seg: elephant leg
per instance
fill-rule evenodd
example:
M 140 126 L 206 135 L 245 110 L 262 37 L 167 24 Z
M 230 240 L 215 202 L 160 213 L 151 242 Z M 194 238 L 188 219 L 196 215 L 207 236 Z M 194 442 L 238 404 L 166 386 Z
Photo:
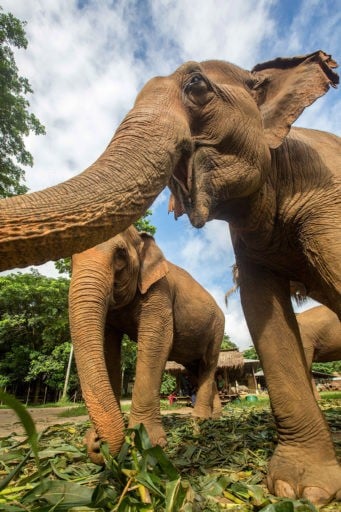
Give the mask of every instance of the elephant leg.
M 323 504 L 336 497 L 341 498 L 341 469 L 338 464 L 330 432 L 312 392 L 309 371 L 305 359 L 297 322 L 291 306 L 288 283 L 279 277 L 258 268 L 250 269 L 239 265 L 241 284 L 240 288 L 243 307 L 248 326 L 263 367 L 278 432 L 278 443 L 269 465 L 268 474 L 268 484 L 270 492 L 286 497 L 304 497 L 316 504 Z
M 222 408 L 215 379 L 215 374 L 217 367 L 221 343 L 224 333 L 225 318 L 224 318 L 223 314 L 217 314 L 215 319 L 204 360 L 201 361 L 199 365 L 198 378 L 198 389 L 194 408 L 193 415 L 204 418 L 215 417 L 221 416 Z
M 215 381 L 216 364 L 207 365 L 202 360 L 199 365 L 198 386 L 195 403 L 193 411 L 193 415 L 202 418 L 219 417 L 221 413 L 222 408 L 217 387 Z
M 140 317 L 138 337 L 138 349 L 135 380 L 132 397 L 132 404 L 129 422 L 129 426 L 134 426 L 142 422 L 146 428 L 153 445 L 159 444 L 163 447 L 166 443 L 166 435 L 162 425 L 160 410 L 160 389 L 162 376 L 173 340 L 173 320 L 172 307 L 167 280 L 161 280 L 153 285 L 146 296 L 143 296 Z
M 199 377 L 198 382 L 198 388 L 194 407 L 193 411 L 193 415 L 201 418 L 220 417 L 222 410 L 221 402 L 219 396 L 218 390 L 214 379 L 215 372 L 211 373 L 203 372 L 203 374 Z

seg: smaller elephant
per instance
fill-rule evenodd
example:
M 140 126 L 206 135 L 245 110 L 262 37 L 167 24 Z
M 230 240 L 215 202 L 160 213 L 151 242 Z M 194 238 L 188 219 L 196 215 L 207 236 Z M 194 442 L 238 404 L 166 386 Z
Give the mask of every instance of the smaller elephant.
M 188 367 L 197 380 L 197 392 L 193 415 L 205 418 L 220 415 L 221 406 L 214 377 L 224 330 L 224 315 L 210 294 L 197 283 L 187 272 L 166 260 L 152 236 L 137 231 L 132 225 L 127 230 L 111 239 L 84 252 L 74 255 L 72 259 L 72 275 L 69 299 L 70 325 L 77 367 L 83 394 L 96 434 L 92 430 L 86 437 L 89 456 L 95 463 L 102 463 L 102 458 L 99 449 L 99 439 L 107 441 L 111 453 L 117 453 L 124 439 L 124 425 L 120 407 L 121 382 L 120 351 L 123 334 L 127 334 L 130 338 L 138 343 L 137 363 L 129 425 L 144 424 L 153 444 L 165 445 L 166 435 L 162 425 L 160 413 L 160 389 L 162 376 L 167 360 L 173 360 Z
M 319 305 L 296 315 L 308 368 L 311 369 L 312 362 L 328 362 L 341 360 L 341 325 L 337 315 L 325 306 Z M 317 393 L 313 381 L 313 388 L 317 397 Z

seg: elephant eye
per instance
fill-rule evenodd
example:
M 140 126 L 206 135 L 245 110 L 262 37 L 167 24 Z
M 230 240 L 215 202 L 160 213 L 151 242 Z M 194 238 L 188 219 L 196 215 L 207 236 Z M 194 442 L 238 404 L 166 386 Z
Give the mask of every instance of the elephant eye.
M 202 77 L 200 76 L 202 75 L 195 75 L 191 80 L 189 85 L 197 84 L 199 82 L 203 81 Z
M 118 248 L 115 253 L 114 256 L 114 267 L 116 271 L 119 271 L 123 269 L 127 264 L 127 255 L 126 250 L 125 250 L 122 248 Z
M 206 82 L 203 77 L 200 74 L 196 74 L 190 78 L 184 89 L 186 94 L 199 94 L 207 91 L 208 87 Z
M 209 92 L 213 90 L 208 82 L 201 74 L 197 73 L 190 76 L 188 80 L 184 87 L 184 92 L 188 99 L 189 99 L 194 103 L 200 105 L 206 104 L 209 99 Z

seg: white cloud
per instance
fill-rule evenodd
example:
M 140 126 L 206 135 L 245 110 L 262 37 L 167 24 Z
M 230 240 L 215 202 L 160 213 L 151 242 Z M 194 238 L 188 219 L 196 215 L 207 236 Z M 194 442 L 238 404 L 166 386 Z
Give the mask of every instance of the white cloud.
M 228 223 L 221 221 L 212 221 L 205 226 L 202 231 L 194 230 L 188 231 L 182 239 L 182 244 L 180 248 L 180 258 L 189 265 L 189 272 L 200 277 L 202 281 L 210 281 L 215 276 L 225 275 L 225 281 L 229 282 L 229 276 L 227 276 L 229 270 L 228 266 L 231 259 L 233 264 L 234 258 L 229 234 Z
M 158 19 L 158 28 L 167 41 L 175 41 L 178 55 L 182 61 L 189 60 L 225 59 L 242 65 L 249 66 L 254 64 L 253 60 L 263 40 L 272 34 L 274 24 L 269 15 L 270 8 L 273 2 L 263 0 L 259 1 L 253 0 L 246 2 L 236 2 L 232 0 L 212 0 L 208 2 L 203 1 L 194 3 L 187 0 L 176 2 L 169 0 L 163 0 L 152 3 L 154 16 Z
M 252 345 L 251 337 L 248 330 L 243 312 L 239 298 L 239 293 L 234 297 L 230 297 L 228 303 L 227 311 L 225 315 L 225 332 L 229 335 L 231 340 L 236 343 L 240 350 L 245 350 Z
M 322 130 L 341 135 L 341 122 L 339 113 L 341 109 L 341 100 L 336 100 L 339 96 L 338 91 L 332 88 L 331 88 L 328 95 L 320 98 L 308 108 L 303 113 L 295 124 L 296 126 L 309 127 L 309 128 Z

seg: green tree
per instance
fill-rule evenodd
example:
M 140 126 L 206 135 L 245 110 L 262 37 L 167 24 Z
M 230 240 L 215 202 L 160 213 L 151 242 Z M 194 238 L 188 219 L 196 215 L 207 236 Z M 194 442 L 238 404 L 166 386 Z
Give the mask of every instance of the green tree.
M 156 227 L 152 225 L 148 219 L 148 217 L 153 213 L 149 210 L 147 210 L 145 214 L 139 219 L 134 223 L 134 224 L 138 231 L 143 231 L 148 233 L 153 236 L 154 236 L 156 231 Z
M 29 112 L 29 102 L 25 96 L 33 92 L 28 80 L 20 75 L 14 57 L 12 47 L 26 49 L 28 44 L 24 28 L 25 23 L 16 18 L 10 13 L 5 14 L 0 6 L 0 197 L 10 196 L 28 191 L 27 187 L 23 184 L 25 171 L 22 166 L 33 166 L 33 156 L 25 149 L 24 137 L 32 132 L 37 135 L 45 133 L 45 129 L 35 115 Z
M 312 366 L 312 370 L 314 370 L 323 373 L 329 374 L 331 375 L 336 373 L 341 375 L 341 361 L 332 361 L 334 362 L 320 363 L 313 363 Z
M 231 341 L 230 337 L 226 334 L 224 334 L 223 339 L 221 345 L 221 350 L 231 350 L 238 349 L 237 345 Z
M 161 384 L 160 393 L 162 395 L 168 395 L 173 392 L 176 388 L 176 378 L 172 375 L 167 372 L 163 372 L 162 380 Z
M 30 365 L 28 373 L 24 379 L 28 382 L 33 382 L 39 379 L 46 385 L 55 390 L 62 391 L 65 379 L 65 370 L 70 354 L 71 346 L 71 342 L 67 341 L 55 346 L 51 352 L 47 354 L 41 352 L 33 351 L 30 354 Z M 73 367 L 69 387 L 74 388 L 78 386 L 78 381 L 76 369 L 73 362 Z
M 121 361 L 121 366 L 122 378 L 125 377 L 125 380 L 128 381 L 134 377 L 135 373 L 137 354 L 137 343 L 133 341 L 126 335 L 124 335 L 122 340 Z
M 259 359 L 259 357 L 254 347 L 255 346 L 250 346 L 249 348 L 244 351 L 243 350 L 243 355 L 245 359 Z
M 41 385 L 52 386 L 53 389 L 60 389 L 63 383 L 61 374 L 65 372 L 70 345 L 70 338 L 68 322 L 68 296 L 69 280 L 61 278 L 55 279 L 42 276 L 36 271 L 24 274 L 11 274 L 0 278 L 0 382 L 5 383 L 12 393 L 23 394 L 25 390 L 24 382 L 31 382 L 36 389 L 35 394 L 39 393 Z M 61 379 L 61 384 L 55 383 Z

